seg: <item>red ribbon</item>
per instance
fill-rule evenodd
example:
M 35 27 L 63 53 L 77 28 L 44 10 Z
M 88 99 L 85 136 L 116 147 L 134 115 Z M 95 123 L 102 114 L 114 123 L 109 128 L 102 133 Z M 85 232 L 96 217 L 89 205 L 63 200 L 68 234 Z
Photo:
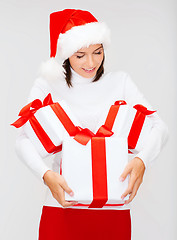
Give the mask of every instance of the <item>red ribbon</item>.
M 108 193 L 107 184 L 108 186 L 107 179 L 107 175 L 106 156 L 106 148 L 105 137 L 94 137 L 91 139 L 91 143 L 92 163 L 92 178 L 93 194 L 93 198 L 92 202 L 89 207 L 90 208 L 102 208 L 106 203 L 108 199 Z
M 91 138 L 91 142 L 92 164 L 92 176 L 93 196 L 93 200 L 91 204 L 90 203 L 89 208 L 102 208 L 106 203 L 108 199 L 107 184 L 107 178 L 106 157 L 106 150 L 105 137 L 109 137 L 113 135 L 113 132 L 110 130 L 104 125 L 102 125 L 98 130 L 96 134 L 95 134 L 88 129 L 87 128 L 83 129 L 78 128 L 79 132 L 75 135 L 74 139 L 78 142 L 84 145 L 86 145 Z
M 78 131 L 77 127 L 75 126 L 64 110 L 58 102 L 56 103 L 55 103 L 51 105 L 50 106 L 56 115 L 59 119 L 63 126 L 69 134 L 70 136 L 74 136 Z
M 114 124 L 115 119 L 117 115 L 118 111 L 120 107 L 120 105 L 126 105 L 127 103 L 123 100 L 118 100 L 120 101 L 115 101 L 114 105 L 112 105 L 108 113 L 107 118 L 105 122 L 105 124 L 109 129 L 113 129 L 112 128 Z
M 128 148 L 131 149 L 135 149 L 137 143 L 143 126 L 145 119 L 147 115 L 151 115 L 153 113 L 157 111 L 153 111 L 147 110 L 147 108 L 140 104 L 138 104 L 133 107 L 137 110 L 137 111 L 133 122 L 129 133 L 128 140 Z
M 43 101 L 42 103 L 40 99 L 36 99 L 28 104 L 22 108 L 18 115 L 18 116 L 22 116 L 20 118 L 10 125 L 17 127 L 16 128 L 22 127 L 21 126 L 23 125 L 33 116 L 35 112 L 41 108 L 54 103 L 53 102 L 50 92 Z
M 33 130 L 43 146 L 47 152 L 51 154 L 51 153 L 54 154 L 62 150 L 62 144 L 58 146 L 55 146 L 47 134 L 42 127 L 38 121 L 35 117 L 34 114 L 29 120 L 30 123 L 32 128 L 33 128 Z
M 123 100 L 118 100 L 120 101 L 116 101 L 110 108 L 104 125 L 101 126 L 98 130 L 96 134 L 95 134 L 88 129 L 87 128 L 83 129 L 80 127 L 75 127 L 77 128 L 77 132 L 75 135 L 74 139 L 80 143 L 84 145 L 86 145 L 89 140 L 93 137 L 109 137 L 113 135 L 113 133 L 111 130 L 113 126 L 114 122 L 118 112 L 120 105 L 124 105 L 127 103 Z

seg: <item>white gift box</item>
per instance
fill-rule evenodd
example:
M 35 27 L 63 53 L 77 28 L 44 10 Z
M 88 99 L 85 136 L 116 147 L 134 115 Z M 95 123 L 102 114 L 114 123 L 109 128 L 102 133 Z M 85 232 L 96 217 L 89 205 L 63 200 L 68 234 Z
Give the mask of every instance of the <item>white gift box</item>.
M 93 180 L 93 164 L 94 158 L 92 154 L 93 153 L 92 146 L 92 139 L 85 145 L 81 144 L 67 134 L 64 134 L 62 149 L 62 173 L 68 185 L 74 191 L 74 196 L 71 196 L 65 192 L 65 199 L 68 201 L 77 201 L 81 204 L 90 206 L 93 200 L 93 193 L 94 184 L 97 184 Z M 106 167 L 106 174 L 103 173 L 102 179 L 106 179 L 106 185 L 103 180 L 98 181 L 97 185 L 98 189 L 104 183 L 107 190 L 107 200 L 104 206 L 117 205 L 124 204 L 124 200 L 128 199 L 128 194 L 122 201 L 121 196 L 124 193 L 128 186 L 128 176 L 122 183 L 119 179 L 120 175 L 122 174 L 125 167 L 128 162 L 128 151 L 127 138 L 123 137 L 116 137 L 112 136 L 110 137 L 105 137 L 105 145 Z M 102 149 L 100 147 L 97 154 L 101 154 Z M 99 165 L 97 165 L 98 171 L 101 171 Z M 96 206 L 99 207 L 99 204 Z M 94 199 L 96 199 L 95 195 Z
M 62 149 L 62 145 L 63 133 L 66 132 L 65 126 L 63 124 L 60 119 L 61 116 L 68 118 L 67 113 L 72 122 L 72 126 L 74 130 L 76 125 L 78 125 L 77 119 L 73 115 L 71 110 L 64 100 L 61 100 L 60 103 L 54 103 L 44 106 L 42 106 L 34 112 L 35 113 L 30 114 L 31 109 L 28 107 L 28 112 L 29 116 L 27 116 L 28 120 L 24 124 L 17 120 L 18 123 L 12 124 L 17 127 L 23 126 L 24 132 L 33 144 L 40 156 L 44 158 Z M 21 116 L 22 122 L 24 121 L 23 118 L 25 118 L 26 110 Z M 63 114 L 63 109 L 66 114 Z M 25 108 L 25 106 L 21 111 Z M 35 102 L 36 100 L 32 101 Z
M 53 110 L 51 106 L 53 105 L 53 104 L 44 107 L 38 110 L 34 115 L 37 120 L 49 138 L 53 144 L 54 146 L 53 145 L 54 152 L 53 150 L 54 153 L 56 148 L 62 144 L 63 136 L 64 132 L 66 132 L 66 130 L 62 123 Z M 33 129 L 30 122 L 29 121 L 24 125 L 24 130 L 27 136 L 28 136 L 35 146 L 38 152 L 43 158 L 48 156 L 52 153 L 47 152 L 43 144 L 39 139 Z M 72 113 L 71 109 L 68 107 L 64 100 L 62 100 L 61 102 L 60 100 L 60 105 L 69 116 L 72 121 L 74 125 L 78 125 L 77 120 Z M 55 106 L 56 105 L 58 103 L 54 103 Z
M 128 145 L 128 147 L 131 153 L 137 154 L 138 153 L 142 150 L 145 145 L 149 135 L 153 127 L 153 113 L 149 115 L 147 115 L 131 106 L 127 105 L 121 105 L 120 107 L 117 115 L 112 129 L 116 136 L 118 136 L 127 137 Z M 142 120 L 144 117 L 144 121 Z M 147 112 L 149 112 L 148 109 Z
M 40 125 L 50 139 L 54 146 L 56 147 L 60 145 L 61 145 L 62 141 L 63 131 L 63 127 L 61 123 L 53 111 L 50 106 L 46 106 L 46 107 L 39 109 L 34 115 Z M 40 141 L 33 128 L 30 121 L 27 121 L 25 125 L 24 126 L 24 131 L 27 136 L 31 141 L 42 158 L 48 157 L 47 156 L 51 154 L 48 152 L 44 146 L 44 145 L 43 141 Z M 33 119 L 30 120 L 33 121 Z

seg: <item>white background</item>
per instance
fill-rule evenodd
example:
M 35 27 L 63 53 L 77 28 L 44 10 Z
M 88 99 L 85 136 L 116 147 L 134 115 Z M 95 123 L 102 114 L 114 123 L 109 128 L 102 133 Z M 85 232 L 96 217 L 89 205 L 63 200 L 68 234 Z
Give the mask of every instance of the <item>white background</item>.
M 177 233 L 175 229 L 177 221 L 176 217 L 177 210 L 176 205 L 177 199 L 176 174 L 177 160 L 175 159 L 176 115 L 176 69 L 177 54 L 176 50 L 177 36 L 176 28 L 177 18 L 177 2 L 173 0 L 110 0 L 106 2 L 91 0 L 87 1 L 77 0 L 64 1 L 56 0 L 0 0 L 0 32 L 1 100 L 1 116 L 0 120 L 1 136 L 0 186 L 0 239 L 5 240 L 17 239 L 22 240 L 37 240 L 38 227 L 46 186 L 34 176 L 32 172 L 16 157 L 14 147 L 17 130 L 9 125 L 17 119 L 17 114 L 25 102 L 37 73 L 38 68 L 41 62 L 49 58 L 49 32 L 48 21 L 50 12 L 70 8 L 88 10 L 99 20 L 107 23 L 111 29 L 112 35 L 112 43 L 107 60 L 111 71 L 123 70 L 129 73 L 134 81 L 150 103 L 158 110 L 159 115 L 169 127 L 170 135 L 169 141 L 146 176 L 132 204 L 132 240 L 173 240 L 177 239 Z

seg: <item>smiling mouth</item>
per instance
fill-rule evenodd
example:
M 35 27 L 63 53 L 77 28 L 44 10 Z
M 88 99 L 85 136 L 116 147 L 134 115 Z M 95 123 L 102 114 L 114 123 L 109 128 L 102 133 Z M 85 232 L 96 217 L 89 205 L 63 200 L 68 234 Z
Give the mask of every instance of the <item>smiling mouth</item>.
M 82 68 L 85 72 L 90 73 L 94 72 L 96 68 L 88 69 L 86 69 Z

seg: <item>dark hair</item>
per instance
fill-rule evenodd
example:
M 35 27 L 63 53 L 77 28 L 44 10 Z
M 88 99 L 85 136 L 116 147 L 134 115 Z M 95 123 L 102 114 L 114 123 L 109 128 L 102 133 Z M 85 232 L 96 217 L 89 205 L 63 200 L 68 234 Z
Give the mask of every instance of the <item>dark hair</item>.
M 68 85 L 68 87 L 74 87 L 72 86 L 71 77 L 72 75 L 70 61 L 69 63 L 69 58 L 65 60 L 62 65 L 65 70 L 64 75 L 65 73 L 65 79 Z M 97 72 L 94 79 L 93 78 L 92 82 L 98 81 L 104 72 L 104 65 L 103 67 L 105 56 L 103 56 L 103 60 L 98 70 L 97 71 Z

